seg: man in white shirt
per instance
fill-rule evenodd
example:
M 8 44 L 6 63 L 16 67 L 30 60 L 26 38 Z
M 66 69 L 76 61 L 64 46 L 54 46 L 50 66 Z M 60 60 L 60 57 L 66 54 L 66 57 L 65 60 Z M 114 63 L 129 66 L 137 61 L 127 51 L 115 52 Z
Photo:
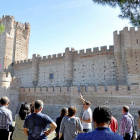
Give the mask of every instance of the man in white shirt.
M 81 119 L 81 116 L 80 119 L 82 123 L 83 127 L 83 131 L 86 132 L 90 132 L 92 129 L 92 111 L 90 107 L 91 103 L 88 101 L 84 100 L 83 96 L 80 94 L 80 98 L 83 103 L 83 107 L 84 111 Z

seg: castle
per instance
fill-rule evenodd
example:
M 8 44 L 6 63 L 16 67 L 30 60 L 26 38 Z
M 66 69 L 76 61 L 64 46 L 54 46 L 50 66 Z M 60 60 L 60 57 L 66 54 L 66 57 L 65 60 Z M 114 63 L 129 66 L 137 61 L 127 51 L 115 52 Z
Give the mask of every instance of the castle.
M 14 114 L 18 112 L 20 104 L 23 102 L 32 102 L 37 99 L 43 100 L 44 104 L 44 112 L 46 113 L 54 119 L 59 115 L 60 109 L 64 106 L 69 107 L 67 106 L 73 105 L 77 107 L 77 115 L 81 112 L 82 106 L 78 93 L 81 92 L 86 100 L 91 101 L 91 107 L 93 108 L 98 105 L 107 105 L 111 107 L 115 117 L 121 119 L 120 109 L 124 104 L 128 105 L 132 108 L 131 112 L 136 119 L 138 110 L 140 110 L 140 91 L 139 87 L 140 75 L 140 28 L 137 30 L 131 26 L 130 30 L 126 27 L 118 33 L 116 30 L 113 34 L 114 38 L 114 46 L 109 46 L 109 50 L 106 46 L 102 46 L 100 51 L 98 47 L 77 51 L 73 48 L 66 48 L 64 54 L 61 53 L 42 57 L 39 55 L 33 54 L 32 59 L 28 59 L 28 53 L 30 30 L 30 24 L 28 23 L 23 24 L 15 21 L 13 16 L 3 16 L 0 20 L 0 24 L 3 23 L 6 27 L 4 32 L 0 36 L 0 63 L 1 67 L 0 72 L 1 93 L 0 96 L 6 95 L 11 99 L 10 108 Z

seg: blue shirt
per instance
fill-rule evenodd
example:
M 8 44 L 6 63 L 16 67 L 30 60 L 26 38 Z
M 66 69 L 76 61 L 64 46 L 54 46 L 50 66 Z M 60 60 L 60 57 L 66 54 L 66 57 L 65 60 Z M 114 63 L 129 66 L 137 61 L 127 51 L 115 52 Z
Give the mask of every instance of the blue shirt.
M 124 140 L 122 136 L 117 133 L 115 133 L 108 128 L 106 127 L 100 127 L 102 128 L 97 128 L 93 131 L 88 133 L 82 133 L 78 135 L 75 139 L 76 140 Z
M 9 125 L 12 125 L 12 113 L 11 112 L 7 107 L 0 105 L 0 129 L 5 129 L 9 130 Z
M 44 131 L 48 130 L 47 129 L 47 125 L 52 123 L 53 121 L 50 117 L 44 114 L 40 113 L 32 113 L 31 115 L 27 116 L 25 120 L 24 125 L 24 126 L 22 127 L 27 128 L 29 129 L 28 134 L 28 140 L 47 140 L 47 137 L 44 133 Z

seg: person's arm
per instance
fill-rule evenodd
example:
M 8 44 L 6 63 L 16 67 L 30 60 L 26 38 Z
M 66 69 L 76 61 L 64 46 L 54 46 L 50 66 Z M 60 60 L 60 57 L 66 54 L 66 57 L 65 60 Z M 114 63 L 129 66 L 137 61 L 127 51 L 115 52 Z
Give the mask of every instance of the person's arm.
M 77 122 L 78 128 L 77 127 L 78 131 L 83 131 L 83 127 L 79 118 L 77 118 Z
M 23 128 L 23 132 L 24 132 L 27 137 L 28 135 L 27 129 L 28 130 L 27 128 Z
M 85 120 L 81 118 L 80 119 L 81 121 L 87 123 L 91 123 L 92 121 L 90 117 L 88 120 Z
M 64 131 L 65 126 L 64 125 L 65 117 L 64 117 L 61 122 L 60 126 L 59 135 L 59 140 L 61 138 Z
M 85 101 L 81 93 L 80 94 L 80 98 L 83 104 Z
M 9 109 L 8 116 L 8 122 L 9 120 L 8 124 L 12 126 L 13 126 L 12 121 L 12 113 Z
M 59 140 L 62 136 L 62 133 L 59 133 Z
M 50 125 L 51 128 L 47 131 L 44 132 L 47 137 L 51 132 L 55 130 L 57 126 L 55 122 L 52 122 Z

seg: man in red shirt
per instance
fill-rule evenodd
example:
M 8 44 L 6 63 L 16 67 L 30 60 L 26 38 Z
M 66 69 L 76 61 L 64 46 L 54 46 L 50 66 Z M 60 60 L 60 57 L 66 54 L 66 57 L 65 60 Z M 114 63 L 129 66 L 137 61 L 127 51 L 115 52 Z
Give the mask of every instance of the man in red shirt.
M 109 126 L 110 128 L 113 132 L 117 132 L 118 124 L 117 120 L 112 116 L 111 117 L 111 122 Z

